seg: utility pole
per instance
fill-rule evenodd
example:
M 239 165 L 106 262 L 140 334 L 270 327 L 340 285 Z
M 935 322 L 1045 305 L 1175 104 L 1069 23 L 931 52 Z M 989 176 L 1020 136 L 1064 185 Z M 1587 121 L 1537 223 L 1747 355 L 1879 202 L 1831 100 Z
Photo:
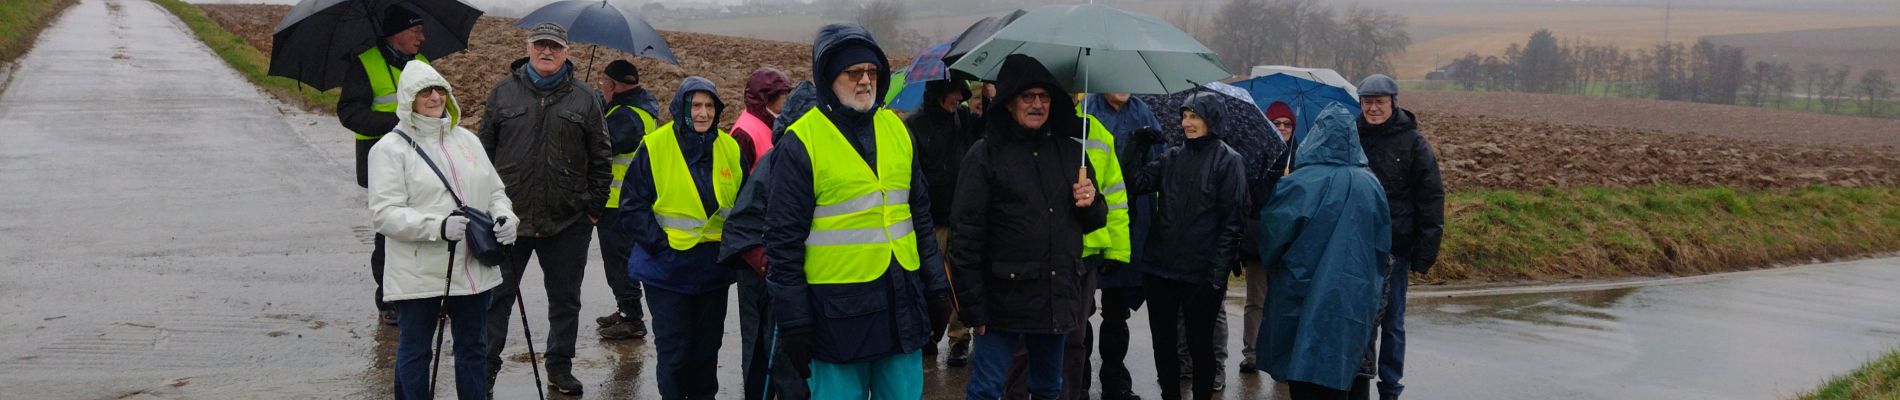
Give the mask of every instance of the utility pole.
M 1663 35 L 1663 44 L 1666 45 L 1669 43 L 1669 39 L 1672 5 L 1672 1 L 1665 1 L 1665 21 Z

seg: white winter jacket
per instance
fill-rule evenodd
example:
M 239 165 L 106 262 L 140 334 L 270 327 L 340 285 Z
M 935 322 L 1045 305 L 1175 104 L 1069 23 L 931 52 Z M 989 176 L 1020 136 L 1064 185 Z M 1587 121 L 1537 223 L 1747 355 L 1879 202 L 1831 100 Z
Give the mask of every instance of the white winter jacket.
M 446 277 L 450 296 L 477 294 L 500 285 L 503 280 L 499 267 L 484 266 L 474 260 L 465 243 L 456 243 L 453 276 L 446 276 L 449 259 L 448 241 L 443 240 L 443 222 L 457 206 L 442 182 L 402 136 L 391 132 L 376 143 L 368 155 L 368 206 L 372 213 L 371 227 L 387 237 L 383 283 L 384 301 L 392 301 L 437 297 L 443 295 Z M 438 86 L 450 90 L 450 84 L 428 64 L 412 61 L 404 68 L 398 84 L 397 129 L 407 133 L 452 183 L 464 202 L 495 217 L 517 220 L 502 182 L 475 134 L 457 126 L 460 112 L 451 89 L 445 105 L 447 119 L 431 119 L 413 113 L 413 103 L 421 89 Z

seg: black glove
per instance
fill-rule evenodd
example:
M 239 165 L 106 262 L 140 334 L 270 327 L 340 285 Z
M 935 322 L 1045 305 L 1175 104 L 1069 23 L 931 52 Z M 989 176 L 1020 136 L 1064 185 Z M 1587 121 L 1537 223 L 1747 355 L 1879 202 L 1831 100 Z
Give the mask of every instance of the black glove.
M 814 348 L 813 335 L 810 327 L 801 327 L 779 332 L 777 349 L 795 369 L 798 373 L 800 378 L 811 378 L 811 372 L 810 365 Z
M 932 338 L 938 338 L 945 334 L 954 305 L 951 291 L 947 289 L 940 289 L 931 292 L 926 299 L 931 326 Z
M 1162 133 L 1153 127 L 1144 126 L 1133 131 L 1133 138 L 1136 143 L 1154 144 L 1162 142 Z

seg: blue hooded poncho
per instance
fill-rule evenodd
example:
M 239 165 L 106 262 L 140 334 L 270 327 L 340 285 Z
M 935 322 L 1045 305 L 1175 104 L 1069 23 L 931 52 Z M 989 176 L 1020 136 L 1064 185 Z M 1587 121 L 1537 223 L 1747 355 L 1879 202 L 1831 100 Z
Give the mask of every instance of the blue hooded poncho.
M 1359 142 L 1353 114 L 1337 103 L 1324 109 L 1299 147 L 1295 171 L 1279 181 L 1271 201 L 1262 211 L 1263 228 L 1260 252 L 1268 265 L 1270 285 L 1263 323 L 1257 341 L 1259 367 L 1277 379 L 1310 383 L 1347 391 L 1371 343 L 1391 245 L 1390 217 L 1386 197 L 1376 177 L 1367 169 L 1367 159 Z

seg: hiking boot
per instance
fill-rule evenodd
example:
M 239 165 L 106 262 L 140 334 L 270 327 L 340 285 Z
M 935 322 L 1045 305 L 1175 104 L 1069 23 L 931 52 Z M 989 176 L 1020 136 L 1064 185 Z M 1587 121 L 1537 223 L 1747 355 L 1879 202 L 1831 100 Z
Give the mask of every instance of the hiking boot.
M 1212 391 L 1219 392 L 1224 391 L 1225 387 L 1224 382 L 1215 382 L 1212 387 Z
M 493 400 L 493 390 L 497 381 L 499 370 L 495 368 L 491 367 L 487 369 L 487 378 L 486 383 L 487 385 L 486 398 Z
M 395 326 L 398 324 L 398 318 L 395 310 L 384 310 L 379 312 L 379 322 L 384 325 Z
M 643 339 L 647 336 L 648 332 L 643 322 L 631 320 L 622 320 L 620 323 L 613 325 L 600 328 L 596 331 L 603 340 Z
M 599 328 L 607 328 L 621 323 L 625 319 L 619 312 L 615 312 L 606 316 L 598 317 L 596 318 L 596 322 Z
M 1124 390 L 1126 389 L 1118 391 L 1117 393 L 1105 393 L 1103 397 L 1106 400 L 1141 400 L 1140 396 L 1130 390 Z
M 967 342 L 953 343 L 950 349 L 949 355 L 946 360 L 946 364 L 952 367 L 962 367 L 968 364 L 970 356 L 970 344 Z
M 565 395 L 577 396 L 583 394 L 583 384 L 569 372 L 550 372 L 549 380 L 548 384 L 551 389 Z
M 1254 362 L 1248 361 L 1243 361 L 1239 366 L 1239 372 L 1243 374 L 1253 374 L 1257 373 L 1257 368 Z

